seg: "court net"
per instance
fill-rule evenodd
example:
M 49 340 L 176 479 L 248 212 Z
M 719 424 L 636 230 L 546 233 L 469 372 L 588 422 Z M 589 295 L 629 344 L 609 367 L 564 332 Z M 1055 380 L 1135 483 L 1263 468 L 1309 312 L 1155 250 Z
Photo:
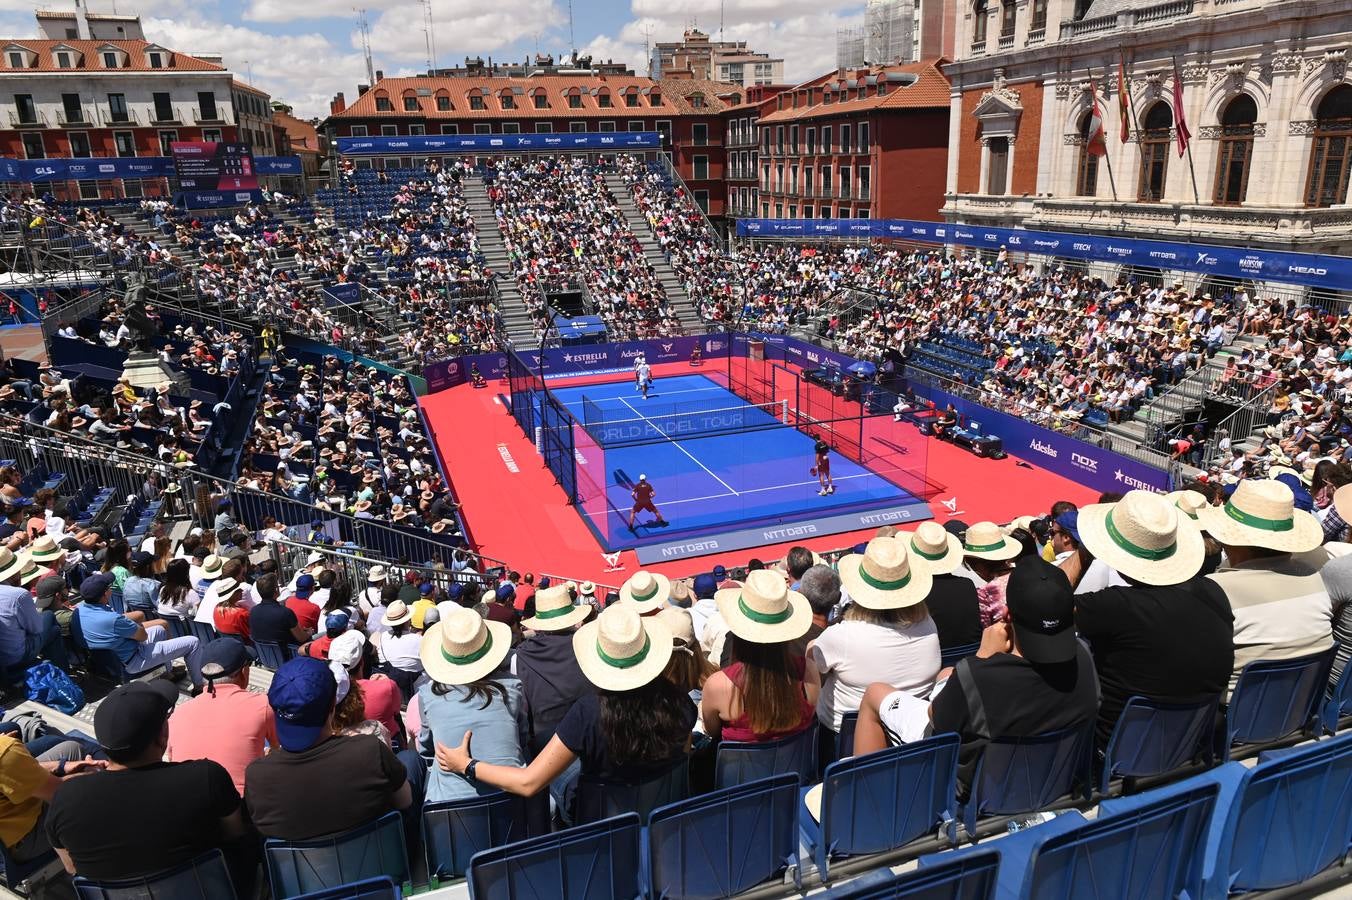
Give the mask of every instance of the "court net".
M 631 409 L 603 411 L 599 405 L 583 396 L 584 419 L 583 427 L 602 448 L 651 443 L 664 440 L 739 433 L 768 428 L 792 425 L 787 399 L 761 404 L 743 404 L 738 406 L 714 409 L 687 409 L 674 412 L 646 414 L 641 409 L 635 418 Z M 623 413 L 630 413 L 628 418 L 618 417 Z

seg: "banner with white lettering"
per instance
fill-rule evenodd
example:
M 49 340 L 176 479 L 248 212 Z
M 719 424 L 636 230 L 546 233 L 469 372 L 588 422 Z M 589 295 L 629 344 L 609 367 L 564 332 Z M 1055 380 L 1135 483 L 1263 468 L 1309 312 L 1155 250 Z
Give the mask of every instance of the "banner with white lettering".
M 661 137 L 659 132 L 601 132 L 597 133 L 556 133 L 386 136 L 337 138 L 337 149 L 340 155 L 379 155 L 434 154 L 466 152 L 616 150 L 661 149 Z

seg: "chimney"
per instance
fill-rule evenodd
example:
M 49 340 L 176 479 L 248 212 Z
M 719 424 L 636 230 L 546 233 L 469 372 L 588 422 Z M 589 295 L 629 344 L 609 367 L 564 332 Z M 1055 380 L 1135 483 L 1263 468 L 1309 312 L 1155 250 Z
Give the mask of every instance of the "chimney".
M 383 70 L 376 70 L 375 74 L 377 83 L 384 79 L 384 75 Z
M 330 111 L 331 115 L 336 115 L 345 111 L 345 100 L 343 92 L 337 92 L 331 101 L 330 106 Z
M 90 40 L 90 32 L 87 17 L 87 13 L 82 0 L 75 0 L 75 13 L 77 38 L 83 40 Z

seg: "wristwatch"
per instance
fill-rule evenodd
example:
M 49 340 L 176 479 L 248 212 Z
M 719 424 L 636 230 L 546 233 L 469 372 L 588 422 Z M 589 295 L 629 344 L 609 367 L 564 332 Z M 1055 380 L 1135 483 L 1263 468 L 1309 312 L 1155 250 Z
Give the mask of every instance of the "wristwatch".
M 475 773 L 478 762 L 478 759 L 470 759 L 464 770 L 464 777 L 471 781 L 477 781 Z
M 66 760 L 63 759 L 58 762 L 53 774 L 59 778 L 63 778 L 66 773 Z

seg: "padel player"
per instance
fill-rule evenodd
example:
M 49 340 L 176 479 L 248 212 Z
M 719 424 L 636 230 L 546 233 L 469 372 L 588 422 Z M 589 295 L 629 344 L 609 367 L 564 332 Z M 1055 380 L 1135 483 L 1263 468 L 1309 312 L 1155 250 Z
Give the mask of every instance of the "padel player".
M 638 385 L 644 399 L 648 399 L 648 394 L 653 382 L 650 366 L 644 357 L 640 357 L 636 369 L 638 377 Z
M 633 365 L 635 377 L 635 382 L 636 388 L 641 389 L 642 383 L 642 378 L 640 373 L 641 367 L 646 364 L 645 355 L 641 352 L 635 357 Z
M 655 490 L 644 474 L 640 474 L 639 480 L 631 492 L 634 502 L 628 527 L 631 532 L 635 534 L 635 522 L 639 511 L 649 511 L 656 517 L 654 525 L 666 525 L 667 523 L 653 502 Z
M 830 447 L 820 436 L 815 443 L 815 464 L 812 471 L 818 478 L 820 486 L 819 497 L 834 493 L 835 489 L 830 472 Z
M 690 366 L 695 367 L 702 365 L 702 351 L 698 343 L 692 349 L 689 360 Z

